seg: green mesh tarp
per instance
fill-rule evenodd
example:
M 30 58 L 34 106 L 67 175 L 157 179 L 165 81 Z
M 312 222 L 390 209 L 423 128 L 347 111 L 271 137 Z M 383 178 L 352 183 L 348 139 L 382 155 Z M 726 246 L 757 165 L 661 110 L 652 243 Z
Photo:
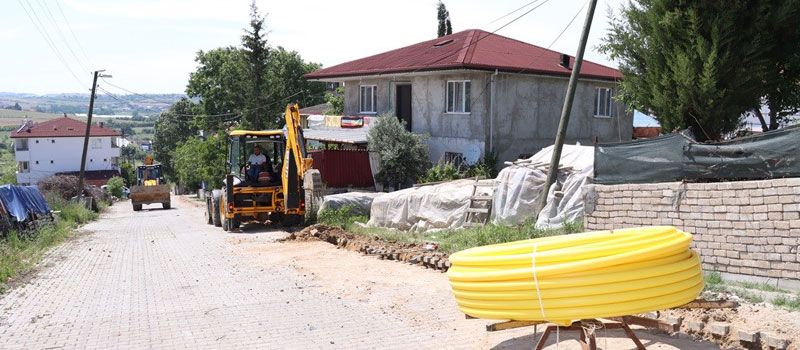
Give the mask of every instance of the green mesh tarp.
M 649 183 L 687 180 L 692 181 L 749 180 L 789 177 L 800 177 L 800 125 L 718 143 L 698 143 L 687 133 L 675 133 L 654 138 L 623 143 L 599 144 L 595 147 L 594 172 L 594 182 L 600 184 Z

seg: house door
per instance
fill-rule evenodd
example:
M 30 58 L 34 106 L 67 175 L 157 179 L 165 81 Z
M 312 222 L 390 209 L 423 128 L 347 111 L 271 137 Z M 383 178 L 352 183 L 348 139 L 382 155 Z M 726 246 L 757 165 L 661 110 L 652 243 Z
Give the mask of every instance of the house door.
M 398 119 L 405 122 L 407 130 L 412 130 L 412 110 L 411 87 L 410 83 L 405 85 L 396 85 L 396 112 Z

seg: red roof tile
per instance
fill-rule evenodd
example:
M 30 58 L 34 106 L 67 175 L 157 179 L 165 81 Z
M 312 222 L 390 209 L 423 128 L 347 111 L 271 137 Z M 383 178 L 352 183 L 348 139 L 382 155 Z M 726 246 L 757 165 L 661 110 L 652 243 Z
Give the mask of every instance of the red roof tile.
M 85 137 L 86 122 L 81 121 L 65 117 L 58 118 L 35 124 L 31 127 L 25 127 L 12 131 L 10 135 L 11 138 L 57 137 Z M 101 127 L 96 124 L 92 124 L 90 131 L 90 136 L 119 136 L 122 135 L 109 127 Z
M 517 72 L 567 76 L 571 75 L 571 70 L 559 65 L 561 53 L 499 35 L 479 30 L 467 30 L 450 35 L 318 70 L 305 75 L 305 79 L 318 79 L 437 70 L 460 69 L 500 70 L 507 72 Z M 622 79 L 622 73 L 616 69 L 584 60 L 581 70 L 581 77 L 615 80 Z M 570 56 L 570 66 L 574 64 L 574 57 Z

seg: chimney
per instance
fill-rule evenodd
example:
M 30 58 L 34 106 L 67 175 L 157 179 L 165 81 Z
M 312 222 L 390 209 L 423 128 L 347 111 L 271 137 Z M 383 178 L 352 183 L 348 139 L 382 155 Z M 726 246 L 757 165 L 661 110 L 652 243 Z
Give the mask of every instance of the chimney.
M 100 123 L 99 121 L 99 127 L 102 128 L 103 128 L 104 124 L 105 123 L 101 121 Z
M 570 69 L 570 56 L 566 54 L 561 54 L 561 57 L 559 65 L 567 69 Z
M 63 113 L 63 117 L 67 118 L 67 114 L 65 113 Z

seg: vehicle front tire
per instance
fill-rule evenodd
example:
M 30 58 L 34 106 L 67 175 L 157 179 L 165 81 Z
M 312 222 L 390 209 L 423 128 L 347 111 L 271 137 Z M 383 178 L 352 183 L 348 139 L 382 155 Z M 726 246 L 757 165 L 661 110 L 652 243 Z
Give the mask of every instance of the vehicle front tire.
M 142 208 L 142 204 L 134 204 L 133 206 L 133 210 L 136 211 L 140 211 Z

